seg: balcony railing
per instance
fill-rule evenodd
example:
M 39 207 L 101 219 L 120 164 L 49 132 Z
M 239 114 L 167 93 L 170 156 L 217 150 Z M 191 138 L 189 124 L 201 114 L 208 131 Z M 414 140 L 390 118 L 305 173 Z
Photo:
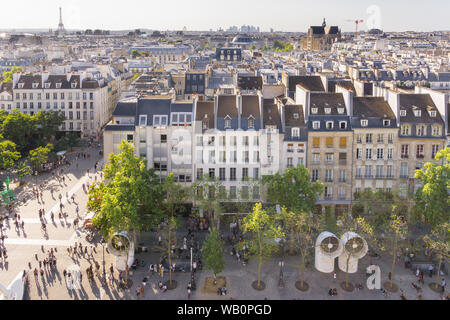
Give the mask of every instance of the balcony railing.
M 357 175 L 356 174 L 355 179 L 362 179 L 362 175 Z
M 364 175 L 364 178 L 367 179 L 373 179 L 374 178 L 373 175 Z
M 374 178 L 379 179 L 384 179 L 385 176 L 383 175 L 376 175 L 376 177 Z
M 409 155 L 407 154 L 401 154 L 401 158 L 404 159 L 410 158 L 409 157 Z
M 416 158 L 419 159 L 423 159 L 424 158 L 424 154 L 416 154 Z
M 333 178 L 325 178 L 325 182 L 333 182 Z
M 346 165 L 347 163 L 347 161 L 345 160 L 339 160 L 339 165 Z
M 407 179 L 409 177 L 408 174 L 400 174 L 400 178 Z
M 324 162 L 328 165 L 333 165 L 334 163 L 334 161 L 332 160 L 327 160 Z
M 346 179 L 345 178 L 341 178 L 340 177 L 339 182 L 346 182 Z
M 314 161 L 314 160 L 310 163 L 313 165 L 320 165 L 320 160 L 318 161 Z
M 304 149 L 297 149 L 297 152 L 300 153 L 304 153 L 305 152 Z
M 291 148 L 289 148 L 288 147 L 287 152 L 293 153 L 295 151 Z

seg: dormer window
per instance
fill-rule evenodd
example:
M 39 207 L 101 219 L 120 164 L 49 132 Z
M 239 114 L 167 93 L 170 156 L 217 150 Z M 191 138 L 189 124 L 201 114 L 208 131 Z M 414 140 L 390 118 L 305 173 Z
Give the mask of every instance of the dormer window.
M 46 84 L 45 82 L 45 87 L 46 89 L 50 88 L 50 84 L 48 81 Z
M 154 115 L 153 118 L 153 126 L 166 126 L 167 124 L 167 115 Z
M 436 111 L 429 111 L 430 118 L 431 117 L 436 117 Z
M 326 114 L 330 114 L 331 112 L 331 108 L 325 108 L 325 112 Z
M 62 84 L 63 83 L 56 83 L 56 87 L 57 89 L 61 88 Z
M 224 127 L 227 128 L 231 128 L 231 117 L 227 115 L 224 119 L 225 121 L 225 123 Z
M 313 129 L 320 129 L 320 121 L 313 121 L 312 124 Z
M 347 127 L 347 122 L 345 121 L 340 121 L 339 124 L 340 129 L 346 129 Z
M 254 127 L 254 119 L 253 117 L 249 117 L 248 120 L 248 128 L 251 129 L 249 128 L 253 129 Z
M 72 82 L 71 84 L 71 88 L 74 89 L 76 88 L 77 84 L 76 82 Z
M 22 89 L 24 87 L 24 83 L 19 83 L 18 86 L 19 89 Z
M 299 114 L 298 113 L 294 113 L 293 116 L 294 119 L 298 119 L 299 118 Z
M 337 110 L 339 114 L 343 114 L 344 112 L 344 108 L 337 108 Z
M 209 127 L 208 122 L 209 124 L 209 120 L 205 114 L 205 118 L 202 121 L 202 128 L 203 130 L 207 130 Z
M 334 125 L 333 121 L 327 121 L 326 124 L 326 128 L 329 129 L 333 129 L 333 125 Z
M 435 136 L 440 136 L 441 134 L 441 126 L 437 125 L 433 126 L 432 127 L 432 135 Z
M 367 127 L 368 125 L 368 120 L 361 120 L 361 126 L 363 127 Z
M 404 117 L 405 115 L 406 117 L 406 110 L 400 110 L 400 116 Z
M 317 114 L 318 112 L 318 108 L 311 108 L 311 113 L 313 114 Z
M 147 115 L 140 115 L 139 118 L 139 126 L 146 126 L 147 124 Z
M 383 126 L 386 127 L 390 126 L 390 120 L 383 120 Z
M 34 89 L 38 88 L 39 84 L 40 83 L 33 83 L 32 86 L 33 90 Z
M 292 137 L 299 137 L 300 135 L 300 128 L 292 128 L 291 133 Z

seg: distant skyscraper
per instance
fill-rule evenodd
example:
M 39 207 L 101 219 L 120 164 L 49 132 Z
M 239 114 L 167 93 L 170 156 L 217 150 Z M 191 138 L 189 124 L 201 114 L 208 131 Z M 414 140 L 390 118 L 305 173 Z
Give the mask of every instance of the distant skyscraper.
M 63 8 L 59 7 L 59 20 L 58 29 L 58 33 L 60 33 L 60 34 L 65 32 L 64 26 L 62 20 L 62 9 Z

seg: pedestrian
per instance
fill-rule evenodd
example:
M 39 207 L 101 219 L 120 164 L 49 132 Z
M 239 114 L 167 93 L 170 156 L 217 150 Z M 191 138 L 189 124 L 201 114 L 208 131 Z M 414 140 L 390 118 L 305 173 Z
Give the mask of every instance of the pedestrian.
M 24 230 L 24 221 L 22 221 L 21 224 L 22 229 Z
M 112 286 L 113 276 L 114 275 L 110 274 L 108 279 L 109 281 L 109 285 Z
M 433 268 L 434 270 L 433 265 L 430 265 L 428 269 L 429 273 L 429 276 L 432 277 L 433 273 Z
M 419 278 L 419 283 L 423 283 L 421 284 L 424 285 L 423 277 L 423 273 L 421 272 L 420 271 Z
M 196 260 L 195 262 L 194 260 L 192 267 L 193 267 L 193 271 L 196 272 L 197 266 Z
M 93 250 L 92 246 L 90 246 L 89 251 L 89 256 L 93 258 Z
M 420 271 L 418 267 L 417 266 L 416 273 L 416 277 L 419 277 L 420 273 Z
M 164 266 L 162 265 L 160 265 L 160 272 L 161 278 L 163 278 L 164 270 Z
M 84 250 L 84 254 L 87 255 L 88 253 L 87 245 Z
M 140 289 L 142 298 L 144 298 L 145 294 L 145 290 L 144 285 L 145 287 L 145 282 L 144 281 L 140 288 L 142 289 Z
M 136 289 L 136 296 L 138 300 L 139 298 L 140 292 L 140 288 L 139 285 Z
M 446 282 L 444 278 L 442 278 L 441 285 L 442 289 L 442 293 L 444 293 L 445 292 Z
M 39 261 L 39 267 L 41 270 L 42 266 L 42 261 Z
M 82 273 L 80 272 L 79 276 L 80 284 L 82 283 Z
M 335 284 L 337 276 L 336 272 L 335 271 L 333 274 L 333 281 Z
M 187 299 L 190 300 L 191 289 L 188 287 L 187 290 Z
M 111 262 L 110 271 L 110 272 L 113 277 L 114 271 L 113 265 Z
M 66 280 L 67 273 L 66 269 L 63 270 L 63 275 Z
M 153 274 L 154 269 L 153 271 L 154 268 L 154 265 L 153 264 L 149 264 L 149 271 L 151 274 L 152 276 Z
M 392 276 L 391 272 L 389 272 L 388 277 L 388 278 L 390 281 Z

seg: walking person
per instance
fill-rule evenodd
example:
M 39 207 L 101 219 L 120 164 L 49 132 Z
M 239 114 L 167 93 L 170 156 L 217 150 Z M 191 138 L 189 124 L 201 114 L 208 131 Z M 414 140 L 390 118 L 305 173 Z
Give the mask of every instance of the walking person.
M 442 293 L 444 294 L 446 285 L 446 282 L 444 278 L 442 278 L 441 285 L 442 289 Z
M 141 297 L 144 298 L 145 296 L 145 289 L 144 285 L 145 287 L 145 283 L 144 281 L 140 288 Z
M 433 273 L 433 268 L 434 270 L 433 265 L 430 265 L 428 269 L 430 278 L 432 277 Z
M 335 271 L 333 274 L 333 282 L 336 283 L 336 281 L 337 275 Z
M 187 289 L 187 300 L 190 300 L 191 289 L 189 286 Z

